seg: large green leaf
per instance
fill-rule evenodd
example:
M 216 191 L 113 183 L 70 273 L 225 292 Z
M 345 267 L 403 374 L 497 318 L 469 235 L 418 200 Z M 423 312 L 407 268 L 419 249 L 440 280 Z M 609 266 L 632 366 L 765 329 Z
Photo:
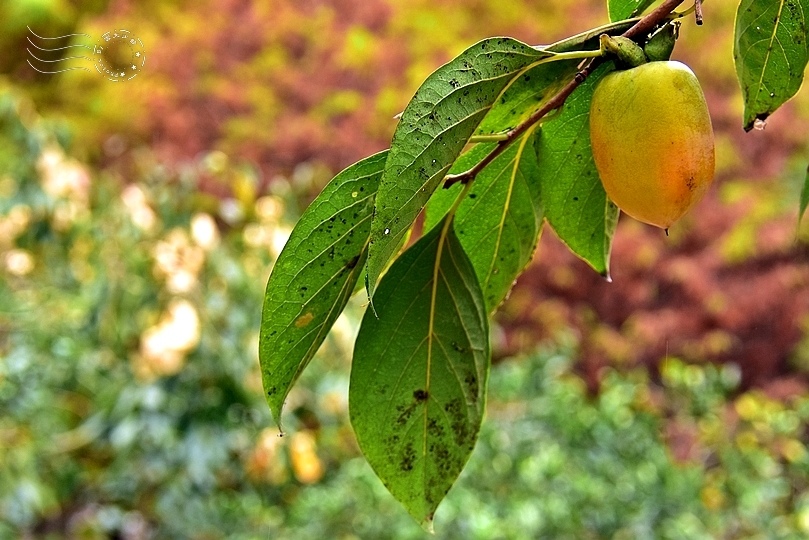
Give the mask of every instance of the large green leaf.
M 473 269 L 450 224 L 445 221 L 442 226 L 436 227 L 395 261 L 383 278 L 376 293 L 376 312 L 367 309 L 356 342 L 350 380 L 349 399 L 351 421 L 362 452 L 385 485 L 415 519 L 430 529 L 435 510 L 457 478 L 472 452 L 483 416 L 490 358 L 488 318 L 482 294 Z
M 744 129 L 748 131 L 754 127 L 756 120 L 764 120 L 797 92 L 801 85 L 809 56 L 809 47 L 806 16 L 809 9 L 809 0 L 742 0 L 738 8 L 735 31 L 734 60 L 745 103 Z
M 608 199 L 597 174 L 591 151 L 589 129 L 589 111 L 593 90 L 600 79 L 612 68 L 611 64 L 605 64 L 598 69 L 568 98 L 560 115 L 545 122 L 536 138 L 541 194 L 547 219 L 561 240 L 575 253 L 603 275 L 609 276 L 609 254 L 619 210 Z
M 490 38 L 482 41 L 466 50 L 458 57 L 431 74 L 419 89 L 403 113 L 396 130 L 377 196 L 375 213 L 373 218 L 367 270 L 367 285 L 369 296 L 373 295 L 376 283 L 402 239 L 463 149 L 467 141 L 503 90 L 521 71 L 550 54 L 509 38 Z
M 533 131 L 513 143 L 478 175 L 465 198 L 458 207 L 454 224 L 455 230 L 465 251 L 469 256 L 483 291 L 489 313 L 493 312 L 507 296 L 515 280 L 532 258 L 543 222 L 543 212 L 539 194 L 539 175 L 534 147 L 534 136 Z M 463 186 L 456 184 L 453 188 L 437 191 L 427 207 L 425 228 L 429 229 L 438 223 L 455 202 Z M 491 151 L 490 145 L 478 145 L 459 159 L 456 165 L 460 169 L 470 168 Z
M 640 14 L 656 0 L 607 0 L 608 11 L 610 20 L 613 21 L 619 21 Z
M 366 256 L 374 199 L 387 155 L 386 151 L 369 157 L 345 169 L 328 184 L 303 214 L 278 258 L 267 284 L 261 323 L 259 349 L 263 383 L 269 405 L 276 422 L 280 425 L 282 407 L 289 390 L 320 346 L 334 322 L 345 306 L 360 276 Z

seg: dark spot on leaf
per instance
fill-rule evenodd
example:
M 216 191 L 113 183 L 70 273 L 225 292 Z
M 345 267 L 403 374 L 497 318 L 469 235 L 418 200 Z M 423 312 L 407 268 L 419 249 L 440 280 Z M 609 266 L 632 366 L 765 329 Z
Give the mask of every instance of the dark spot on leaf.
M 400 463 L 400 470 L 407 472 L 412 471 L 416 457 L 415 450 L 411 444 L 408 444 L 405 448 Z
M 467 386 L 470 392 L 473 396 L 477 395 L 479 388 L 478 384 L 478 380 L 475 374 L 470 373 L 465 377 L 464 382 Z
M 396 410 L 400 413 L 396 420 L 396 424 L 400 426 L 404 426 L 409 420 L 413 414 L 418 403 L 414 403 L 406 407 L 402 405 L 397 405 Z
M 413 396 L 416 400 L 418 402 L 422 402 L 426 400 L 429 396 L 428 392 L 427 391 L 420 389 L 416 389 L 418 390 L 414 391 Z

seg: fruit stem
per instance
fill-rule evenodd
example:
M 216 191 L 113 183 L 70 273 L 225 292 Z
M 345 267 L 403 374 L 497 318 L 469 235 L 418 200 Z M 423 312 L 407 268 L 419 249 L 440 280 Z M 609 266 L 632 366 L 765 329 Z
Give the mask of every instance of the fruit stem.
M 546 51 L 553 55 L 551 57 L 538 61 L 537 64 L 547 63 L 553 61 L 561 60 L 582 59 L 595 58 L 603 55 L 603 49 L 599 49 L 597 50 L 593 50 L 561 52 Z
M 491 134 L 481 135 L 474 135 L 467 141 L 471 144 L 490 142 L 498 142 L 503 141 L 508 139 L 508 132 Z
M 603 61 L 603 56 L 599 56 L 589 61 L 567 84 L 541 107 L 535 111 L 522 123 L 505 133 L 505 137 L 497 141 L 497 146 L 478 163 L 463 173 L 447 176 L 444 181 L 444 188 L 448 188 L 452 185 L 459 182 L 465 184 L 470 182 L 487 166 L 495 159 L 515 140 L 524 134 L 553 110 L 561 108 L 566 100 L 587 78 Z M 686 0 L 666 0 L 655 9 L 640 19 L 621 35 L 626 38 L 633 38 L 649 34 L 657 25 L 668 19 L 675 8 L 682 4 Z

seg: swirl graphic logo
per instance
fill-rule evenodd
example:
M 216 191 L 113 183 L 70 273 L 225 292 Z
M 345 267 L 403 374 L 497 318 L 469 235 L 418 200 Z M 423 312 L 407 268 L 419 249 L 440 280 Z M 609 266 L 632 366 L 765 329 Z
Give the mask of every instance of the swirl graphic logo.
M 127 30 L 122 29 L 106 32 L 94 44 L 89 34 L 72 34 L 54 37 L 46 37 L 36 34 L 29 28 L 30 35 L 26 37 L 32 48 L 27 48 L 29 65 L 39 73 L 53 74 L 76 70 L 91 71 L 91 67 L 110 81 L 118 82 L 132 79 L 143 70 L 146 58 L 142 41 Z M 61 46 L 57 45 L 75 37 L 87 38 L 88 43 L 81 43 L 82 39 L 77 39 L 78 43 Z M 72 55 L 63 52 L 72 49 L 86 49 L 89 53 Z

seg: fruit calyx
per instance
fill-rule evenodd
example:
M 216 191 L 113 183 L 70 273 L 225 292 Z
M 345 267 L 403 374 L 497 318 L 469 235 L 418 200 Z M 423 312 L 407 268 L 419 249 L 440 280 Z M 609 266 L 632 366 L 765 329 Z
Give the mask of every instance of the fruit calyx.
M 602 34 L 599 39 L 601 49 L 604 54 L 614 56 L 618 69 L 627 69 L 640 66 L 648 61 L 643 49 L 631 39 L 621 36 L 610 36 L 606 34 Z

